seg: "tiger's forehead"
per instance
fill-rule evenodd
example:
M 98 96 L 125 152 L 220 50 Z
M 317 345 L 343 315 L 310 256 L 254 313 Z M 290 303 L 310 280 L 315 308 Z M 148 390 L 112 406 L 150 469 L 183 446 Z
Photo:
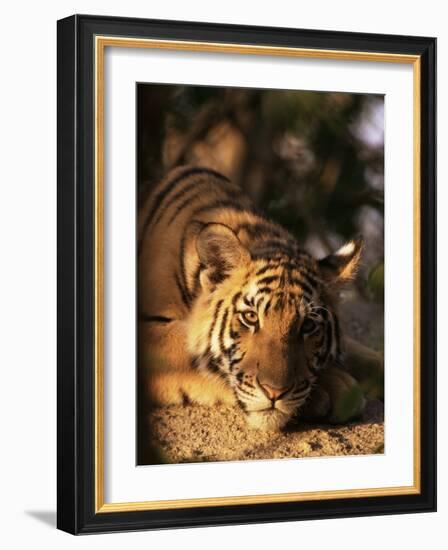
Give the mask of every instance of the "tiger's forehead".
M 292 323 L 299 317 L 305 316 L 311 305 L 319 302 L 320 282 L 313 265 L 312 261 L 303 261 L 299 263 L 291 260 L 284 260 L 279 262 L 254 261 L 249 267 L 240 290 L 234 297 L 234 306 L 256 309 L 261 317 L 269 318 L 283 325 Z
M 304 315 L 313 302 L 313 298 L 302 290 L 304 289 L 297 286 L 288 288 L 282 287 L 268 291 L 266 287 L 260 288 L 257 284 L 251 283 L 241 292 L 238 301 L 249 308 L 254 309 L 265 315 L 273 316 L 277 313 L 284 317 L 289 317 L 293 318 Z
M 276 294 L 280 300 L 290 298 L 297 295 L 302 298 L 311 300 L 320 292 L 321 286 L 321 281 L 317 273 L 314 260 L 308 255 L 304 254 L 299 261 L 287 258 L 277 261 L 254 261 L 250 267 L 246 276 L 245 285 L 245 290 L 250 296 L 254 296 L 258 294 Z

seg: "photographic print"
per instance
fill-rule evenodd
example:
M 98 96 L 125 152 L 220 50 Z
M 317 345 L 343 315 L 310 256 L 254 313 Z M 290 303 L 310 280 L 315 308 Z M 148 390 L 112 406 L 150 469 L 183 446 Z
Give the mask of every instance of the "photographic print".
M 436 42 L 434 38 L 75 15 L 58 21 L 58 528 L 73 534 L 424 512 L 436 510 L 436 409 L 435 76 Z
M 175 85 L 137 83 L 137 323 L 138 465 L 384 454 L 384 96 L 374 94 Z

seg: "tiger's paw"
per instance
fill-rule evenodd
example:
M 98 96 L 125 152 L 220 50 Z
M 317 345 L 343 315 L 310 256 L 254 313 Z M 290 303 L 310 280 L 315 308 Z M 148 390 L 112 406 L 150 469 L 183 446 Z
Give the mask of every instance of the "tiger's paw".
M 233 405 L 236 403 L 235 397 L 233 391 L 220 380 L 207 377 L 195 372 L 168 372 L 154 374 L 150 376 L 146 383 L 147 396 L 149 404 L 153 407 L 164 407 L 172 405 L 180 405 L 188 403 L 193 403 L 206 406 L 213 406 L 218 404 Z
M 308 401 L 303 408 L 301 416 L 306 419 L 313 420 L 324 420 L 336 424 L 344 423 L 359 417 L 363 412 L 366 402 L 364 393 L 356 380 L 349 374 L 340 368 L 336 367 L 329 367 L 319 375 L 318 381 L 312 392 Z

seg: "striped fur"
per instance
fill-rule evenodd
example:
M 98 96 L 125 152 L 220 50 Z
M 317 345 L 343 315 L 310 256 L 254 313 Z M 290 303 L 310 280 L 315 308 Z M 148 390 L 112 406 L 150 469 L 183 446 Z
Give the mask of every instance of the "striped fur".
M 172 172 L 154 189 L 141 209 L 138 222 L 139 362 L 151 399 L 161 405 L 188 401 L 208 403 L 236 401 L 244 409 L 251 424 L 262 429 L 279 429 L 304 405 L 321 371 L 330 365 L 340 364 L 342 359 L 340 332 L 332 290 L 340 282 L 353 276 L 361 254 L 361 242 L 350 242 L 338 252 L 318 262 L 302 249 L 291 234 L 259 213 L 240 189 L 219 173 L 200 167 L 181 167 Z

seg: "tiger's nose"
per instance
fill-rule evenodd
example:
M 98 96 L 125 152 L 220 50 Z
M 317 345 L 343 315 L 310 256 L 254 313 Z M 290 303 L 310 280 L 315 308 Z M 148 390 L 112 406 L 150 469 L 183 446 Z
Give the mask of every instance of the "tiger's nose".
M 286 387 L 286 386 L 279 388 L 270 385 L 265 383 L 260 383 L 259 381 L 259 384 L 263 391 L 270 400 L 274 401 L 279 399 L 284 395 L 290 390 L 292 386 L 291 385 Z

